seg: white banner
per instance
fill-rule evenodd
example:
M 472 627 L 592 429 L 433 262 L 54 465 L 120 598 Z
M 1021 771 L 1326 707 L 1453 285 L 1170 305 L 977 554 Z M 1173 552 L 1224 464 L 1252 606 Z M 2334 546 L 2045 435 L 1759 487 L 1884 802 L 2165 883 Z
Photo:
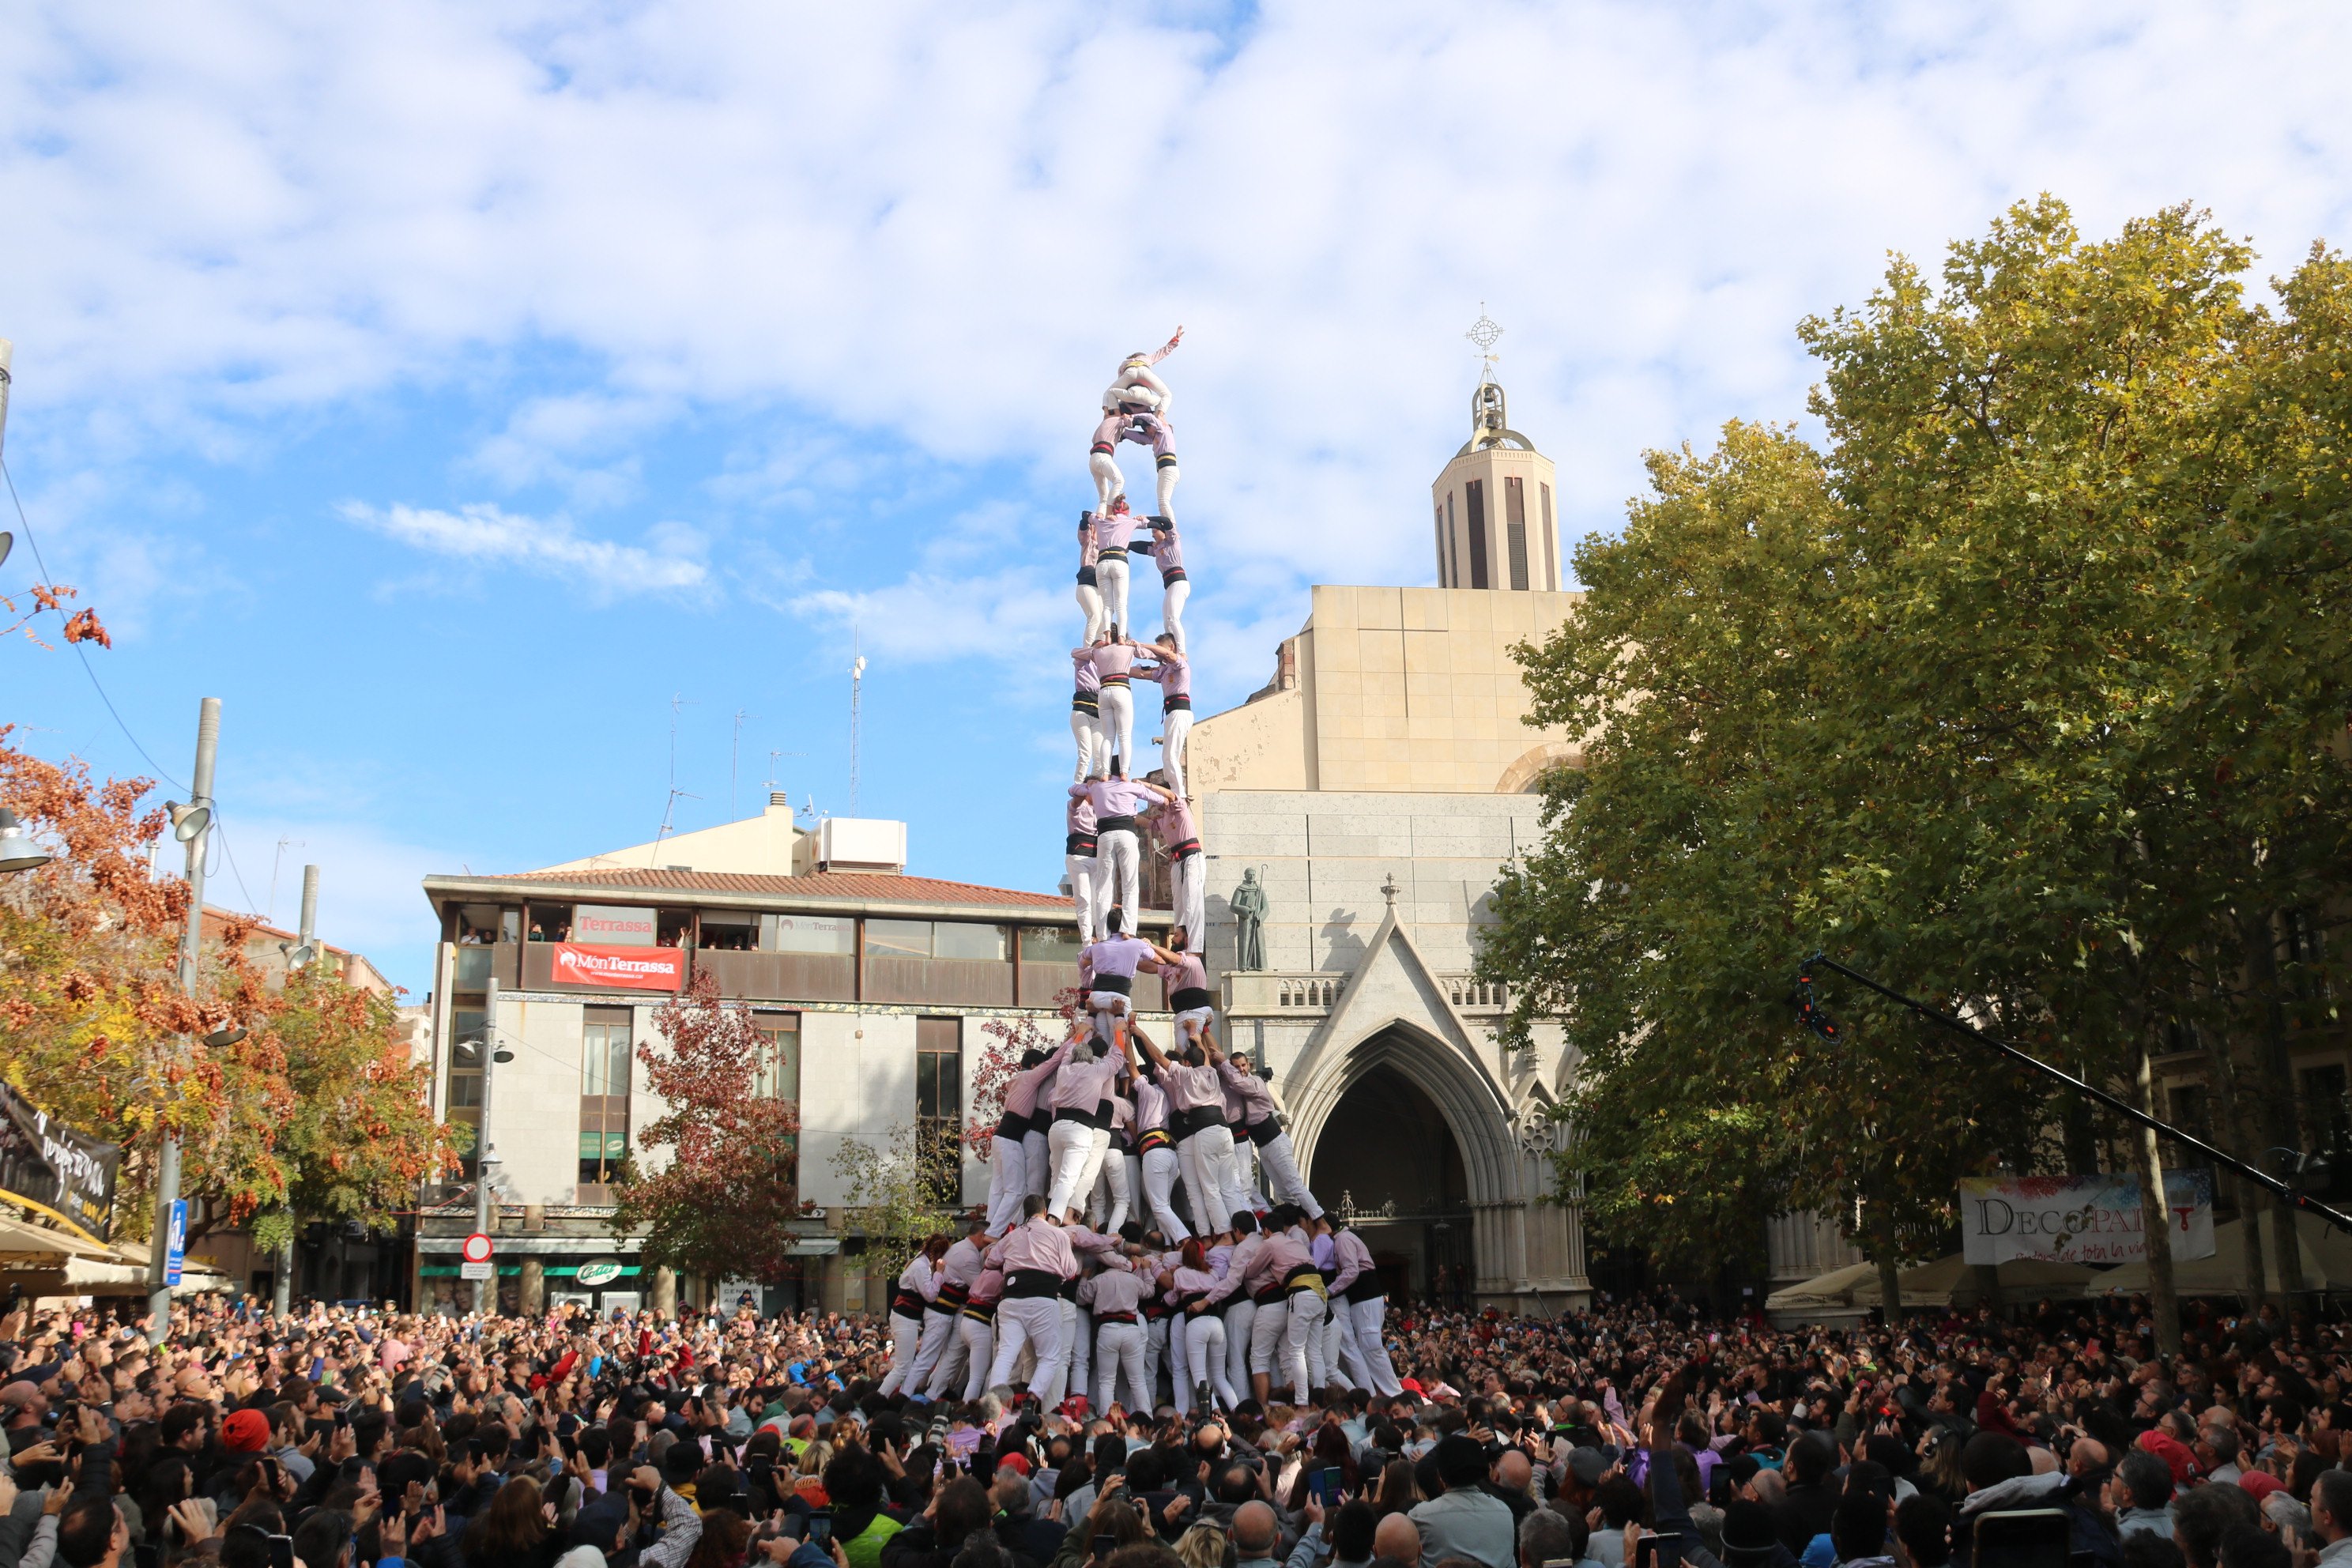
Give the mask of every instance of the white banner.
M 2146 1255 L 2140 1182 L 2134 1174 L 2097 1174 L 2083 1176 L 1965 1179 L 1958 1184 L 1966 1262 L 1992 1265 L 2021 1258 L 2103 1266 L 2144 1260 Z M 2214 1255 L 2213 1179 L 2210 1170 L 2167 1171 L 2165 1182 L 2172 1258 L 2185 1262 Z

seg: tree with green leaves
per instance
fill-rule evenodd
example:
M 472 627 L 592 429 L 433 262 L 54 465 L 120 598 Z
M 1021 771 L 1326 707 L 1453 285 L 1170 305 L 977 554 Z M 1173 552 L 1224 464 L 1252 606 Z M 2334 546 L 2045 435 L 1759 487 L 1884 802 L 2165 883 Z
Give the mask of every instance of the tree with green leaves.
M 1546 779 L 1548 838 L 1503 881 L 1482 969 L 1514 986 L 1513 1034 L 1557 1016 L 1585 1060 L 1573 1114 L 1596 1227 L 1639 1233 L 1668 1251 L 1713 1252 L 1765 1202 L 1837 1214 L 1865 1241 L 1890 1294 L 1895 1261 L 1945 1245 L 1959 1175 L 2057 1169 L 2094 1142 L 2088 1118 L 1999 1062 L 1852 987 L 1833 994 L 1847 1027 L 1834 1046 L 1795 1032 L 1786 997 L 1798 960 L 1816 946 L 2099 1081 L 2132 1089 L 2189 1026 L 2244 1012 L 2287 909 L 2324 909 L 2344 826 L 2343 676 L 2308 668 L 2253 559 L 2292 551 L 2315 569 L 2300 599 L 2344 592 L 2339 500 L 2301 505 L 2289 530 L 2269 469 L 2299 462 L 2308 492 L 2341 443 L 2343 396 L 2312 373 L 2314 327 L 2340 344 L 2341 265 L 2315 256 L 2271 316 L 2243 298 L 2247 250 L 2196 213 L 2174 208 L 2091 241 L 2046 197 L 1951 249 L 1938 287 L 1899 258 L 1866 304 L 1800 327 L 1825 372 L 1811 405 L 1829 438 L 1818 450 L 1790 430 L 1732 425 L 1713 452 L 1658 454 L 1622 534 L 1579 549 L 1583 609 L 1541 647 L 1522 649 L 1538 722 L 1585 735 L 1585 768 Z M 2159 1289 L 2159 1339 L 2178 1342 L 2168 1292 Z

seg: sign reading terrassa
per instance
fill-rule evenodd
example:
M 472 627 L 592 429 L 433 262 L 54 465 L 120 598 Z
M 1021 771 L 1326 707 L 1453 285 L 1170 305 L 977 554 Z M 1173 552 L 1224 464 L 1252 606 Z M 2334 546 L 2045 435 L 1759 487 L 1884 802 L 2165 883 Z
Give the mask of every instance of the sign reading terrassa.
M 684 984 L 685 955 L 683 950 L 564 942 L 552 945 L 551 979 L 558 984 L 658 992 L 677 992 Z

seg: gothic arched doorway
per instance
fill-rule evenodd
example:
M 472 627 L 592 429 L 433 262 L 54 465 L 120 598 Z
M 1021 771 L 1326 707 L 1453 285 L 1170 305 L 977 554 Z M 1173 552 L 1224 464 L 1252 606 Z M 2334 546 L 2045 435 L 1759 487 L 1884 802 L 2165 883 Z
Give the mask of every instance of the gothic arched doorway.
M 1352 1219 L 1385 1278 L 1392 1301 L 1439 1300 L 1465 1306 L 1473 1300 L 1475 1268 L 1469 1189 L 1460 1150 L 1443 1112 L 1430 1096 L 1396 1067 L 1383 1064 L 1369 1069 L 1339 1098 L 1318 1135 L 1308 1183 L 1326 1207 L 1352 1214 Z

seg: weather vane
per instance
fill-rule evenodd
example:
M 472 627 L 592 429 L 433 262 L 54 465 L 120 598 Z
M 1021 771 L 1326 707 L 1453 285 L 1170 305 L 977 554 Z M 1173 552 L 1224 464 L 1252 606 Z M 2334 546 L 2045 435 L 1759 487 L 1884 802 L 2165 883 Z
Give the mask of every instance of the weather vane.
M 1503 329 L 1487 316 L 1482 300 L 1480 317 L 1464 336 L 1480 350 L 1482 357 L 1482 380 L 1491 380 L 1498 355 L 1495 351 L 1495 345 L 1504 332 Z

